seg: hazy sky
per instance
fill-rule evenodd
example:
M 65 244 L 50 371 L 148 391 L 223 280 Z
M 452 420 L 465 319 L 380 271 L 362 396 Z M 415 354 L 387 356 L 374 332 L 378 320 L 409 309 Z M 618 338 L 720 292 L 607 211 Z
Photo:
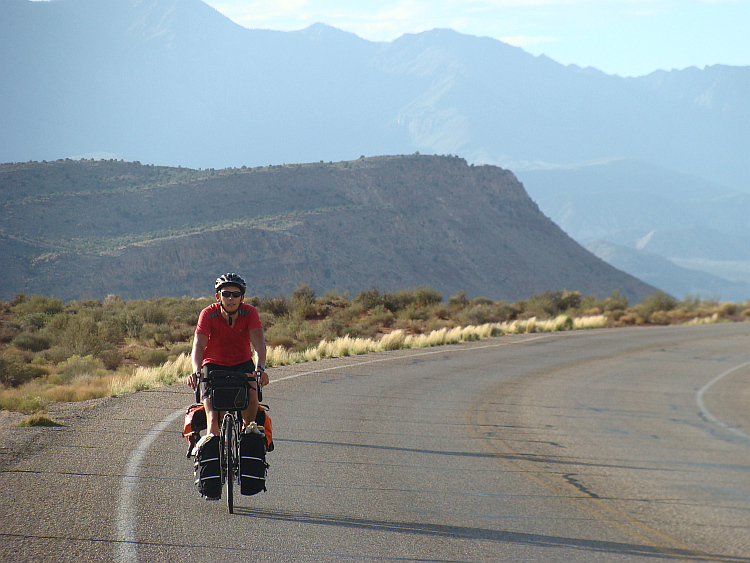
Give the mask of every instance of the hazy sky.
M 750 0 L 203 0 L 232 20 L 246 27 L 288 31 L 301 29 L 319 21 L 374 41 L 390 41 L 406 33 L 414 33 L 435 28 L 450 28 L 465 34 L 493 37 L 521 47 L 533 54 L 543 53 L 561 63 L 595 67 L 607 73 L 625 76 L 643 75 L 658 69 L 672 69 L 715 64 L 750 65 Z

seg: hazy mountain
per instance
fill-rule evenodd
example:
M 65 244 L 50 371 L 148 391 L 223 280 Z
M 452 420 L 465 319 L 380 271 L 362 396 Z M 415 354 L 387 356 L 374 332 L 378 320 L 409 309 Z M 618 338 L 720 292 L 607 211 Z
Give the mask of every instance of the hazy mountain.
M 702 295 L 742 301 L 750 299 L 750 222 L 747 215 L 750 208 L 750 194 L 732 190 L 694 176 L 672 172 L 641 162 L 620 159 L 584 165 L 523 172 L 519 175 L 530 195 L 545 213 L 573 238 L 613 265 L 678 297 L 687 286 L 694 296 L 699 287 Z M 615 244 L 618 253 L 599 251 L 598 242 Z M 648 259 L 635 251 L 647 251 Z M 692 271 L 686 273 L 680 266 Z
M 703 271 L 678 266 L 671 261 L 660 256 L 646 251 L 622 247 L 605 241 L 591 241 L 584 246 L 606 262 L 626 271 L 676 297 L 681 298 L 688 296 L 716 299 L 720 298 L 725 301 L 745 302 L 750 294 L 750 284 L 742 281 L 730 281 Z
M 625 79 L 590 69 L 562 65 L 489 38 L 478 38 L 444 30 L 405 35 L 389 43 L 374 43 L 320 24 L 295 33 L 243 29 L 198 0 L 59 0 L 48 2 L 5 0 L 0 6 L 0 96 L 2 100 L 0 161 L 21 161 L 104 154 L 158 164 L 215 167 L 347 159 L 365 155 L 420 152 L 459 155 L 474 163 L 492 163 L 518 170 L 534 163 L 568 164 L 611 157 L 630 157 L 713 180 L 737 189 L 748 189 L 750 109 L 747 99 L 750 83 L 750 67 L 713 66 Z
M 413 156 L 364 158 L 346 162 L 203 171 L 112 161 L 68 161 L 0 165 L 0 181 L 4 187 L 0 208 L 0 253 L 5 275 L 0 278 L 0 298 L 6 299 L 18 292 L 51 294 L 66 299 L 118 294 L 126 298 L 178 295 L 207 296 L 218 273 L 237 270 L 248 277 L 251 293 L 262 296 L 291 293 L 300 283 L 307 283 L 320 294 L 333 289 L 355 293 L 373 286 L 384 292 L 430 284 L 446 298 L 464 289 L 468 295 L 513 301 L 546 291 L 573 290 L 606 298 L 616 289 L 635 303 L 656 289 L 610 266 L 580 246 L 541 213 L 511 172 L 492 166 L 469 166 L 463 158 Z

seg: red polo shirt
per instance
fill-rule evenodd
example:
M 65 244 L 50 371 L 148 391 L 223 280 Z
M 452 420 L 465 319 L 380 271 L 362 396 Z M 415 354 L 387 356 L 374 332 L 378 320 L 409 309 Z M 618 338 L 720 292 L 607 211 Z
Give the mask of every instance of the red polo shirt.
M 221 305 L 217 302 L 204 309 L 200 314 L 195 333 L 208 336 L 208 343 L 204 352 L 203 365 L 211 363 L 229 367 L 234 366 L 253 359 L 253 354 L 249 336 L 251 330 L 262 326 L 257 309 L 249 304 L 244 303 L 240 304 L 239 315 L 233 322 L 231 327 L 221 314 Z

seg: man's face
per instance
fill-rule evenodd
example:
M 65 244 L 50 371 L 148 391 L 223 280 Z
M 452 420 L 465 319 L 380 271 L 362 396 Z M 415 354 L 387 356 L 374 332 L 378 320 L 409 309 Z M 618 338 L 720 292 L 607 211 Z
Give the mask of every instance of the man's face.
M 217 299 L 221 302 L 224 308 L 228 313 L 232 314 L 238 310 L 244 298 L 239 287 L 231 285 L 228 285 L 221 288 L 221 289 L 216 295 Z

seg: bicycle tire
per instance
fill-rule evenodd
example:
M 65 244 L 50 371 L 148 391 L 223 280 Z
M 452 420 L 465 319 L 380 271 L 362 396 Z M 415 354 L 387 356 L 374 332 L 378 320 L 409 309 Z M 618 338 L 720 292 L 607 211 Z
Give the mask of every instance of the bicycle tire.
M 226 480 L 227 492 L 227 501 L 229 513 L 233 515 L 234 509 L 234 493 L 233 489 L 234 481 L 234 466 L 237 462 L 236 458 L 236 454 L 234 450 L 235 432 L 234 421 L 230 419 L 228 424 L 226 426 L 226 437 L 225 447 L 227 454 L 227 476 Z

